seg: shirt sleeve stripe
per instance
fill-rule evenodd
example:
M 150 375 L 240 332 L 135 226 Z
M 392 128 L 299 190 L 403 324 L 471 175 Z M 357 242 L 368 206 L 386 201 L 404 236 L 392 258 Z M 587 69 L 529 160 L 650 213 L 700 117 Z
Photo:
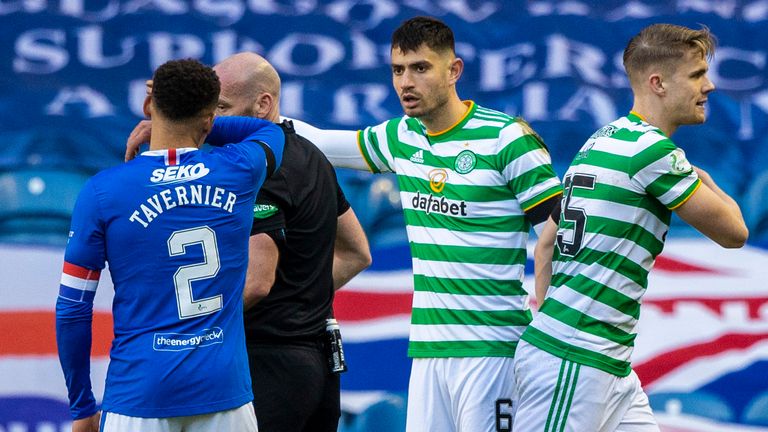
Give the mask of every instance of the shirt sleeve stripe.
M 368 166 L 369 170 L 373 173 L 380 173 L 380 171 L 373 162 L 368 152 L 364 136 L 363 137 L 364 131 L 360 129 L 357 134 L 357 138 L 358 148 L 364 160 Z
M 702 184 L 701 179 L 697 179 L 695 183 L 690 187 L 688 191 L 687 191 L 678 198 L 680 201 L 675 203 L 671 203 L 670 210 L 675 210 L 681 206 L 689 200 Z
M 548 200 L 559 195 L 562 195 L 563 192 L 559 185 L 555 187 L 557 188 L 557 190 L 552 192 L 548 195 L 529 205 L 524 208 L 523 209 L 524 212 L 528 212 L 535 207 Z
M 91 291 L 87 290 L 74 289 L 69 287 L 62 284 L 60 285 L 59 296 L 60 297 L 79 302 L 93 302 L 95 295 L 95 290 Z
M 372 148 L 382 164 L 390 171 L 394 172 L 394 171 L 389 161 L 394 159 L 394 157 L 391 146 L 391 142 L 393 142 L 389 137 L 393 136 L 397 137 L 398 133 L 399 122 L 393 121 L 387 122 L 384 130 L 382 132 L 379 128 L 374 129 L 373 135 L 376 137 L 375 142 L 371 141 Z M 382 146 L 386 147 L 389 157 L 388 159 L 383 153 Z M 380 140 L 380 135 L 383 135 L 384 140 Z M 398 142 L 396 138 L 394 142 Z
M 61 279 L 60 283 L 62 286 L 66 286 L 72 289 L 95 292 L 98 284 L 98 280 L 91 280 L 79 278 L 72 276 L 63 273 Z
M 98 281 L 100 274 L 100 270 L 93 270 L 83 267 L 72 264 L 68 262 L 64 262 L 63 273 L 73 277 L 88 280 L 94 280 Z

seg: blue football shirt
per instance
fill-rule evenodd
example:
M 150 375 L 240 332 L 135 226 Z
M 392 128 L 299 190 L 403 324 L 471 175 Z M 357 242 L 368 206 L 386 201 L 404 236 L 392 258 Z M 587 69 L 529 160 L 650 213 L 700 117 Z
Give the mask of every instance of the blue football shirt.
M 236 408 L 253 400 L 243 330 L 242 297 L 248 258 L 248 243 L 255 195 L 266 177 L 267 155 L 261 144 L 269 146 L 279 164 L 284 138 L 278 126 L 261 120 L 241 118 L 217 118 L 212 135 L 219 143 L 246 140 L 207 151 L 192 149 L 170 149 L 145 152 L 126 164 L 100 172 L 85 184 L 74 211 L 57 306 L 57 338 L 74 418 L 83 418 L 96 412 L 87 370 L 81 369 L 90 349 L 90 318 L 100 270 L 108 263 L 115 290 L 113 303 L 114 333 L 102 410 L 137 417 L 169 417 L 195 415 Z M 84 317 L 88 319 L 87 335 L 76 323 Z

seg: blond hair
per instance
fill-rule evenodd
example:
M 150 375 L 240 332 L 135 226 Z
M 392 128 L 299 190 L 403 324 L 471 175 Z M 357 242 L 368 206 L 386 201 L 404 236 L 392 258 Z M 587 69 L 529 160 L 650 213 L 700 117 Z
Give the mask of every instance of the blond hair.
M 631 81 L 650 66 L 672 67 L 684 57 L 686 53 L 692 50 L 699 53 L 708 60 L 714 54 L 716 39 L 705 25 L 700 30 L 696 30 L 682 26 L 670 24 L 655 24 L 645 28 L 630 40 L 623 53 L 623 63 L 626 71 Z

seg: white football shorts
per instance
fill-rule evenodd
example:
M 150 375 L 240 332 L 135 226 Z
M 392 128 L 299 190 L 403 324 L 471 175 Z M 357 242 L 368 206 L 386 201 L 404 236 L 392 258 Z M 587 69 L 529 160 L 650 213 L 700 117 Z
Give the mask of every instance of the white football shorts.
M 503 357 L 464 357 L 460 358 L 413 358 L 408 395 L 406 432 L 511 432 L 515 405 L 513 358 Z
M 110 412 L 102 413 L 100 432 L 133 432 L 137 431 L 148 432 L 208 432 L 212 431 L 223 432 L 258 432 L 257 422 L 252 403 L 249 402 L 241 407 L 223 411 L 200 415 L 163 418 L 148 418 L 132 417 Z
M 625 377 L 619 377 L 601 370 L 562 359 L 522 341 L 517 346 L 515 369 L 518 404 L 514 427 L 514 432 L 582 432 L 586 431 L 605 432 L 660 432 L 652 412 L 647 396 L 642 389 L 640 382 L 634 371 Z

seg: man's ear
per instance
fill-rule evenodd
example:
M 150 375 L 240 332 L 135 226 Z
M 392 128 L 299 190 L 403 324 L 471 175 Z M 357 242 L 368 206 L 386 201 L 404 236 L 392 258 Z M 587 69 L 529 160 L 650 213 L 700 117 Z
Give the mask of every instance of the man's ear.
M 276 101 L 272 94 L 266 92 L 262 92 L 258 96 L 253 108 L 254 108 L 255 117 L 262 119 L 267 119 L 273 110 Z
M 449 80 L 450 84 L 454 84 L 458 81 L 461 76 L 463 72 L 464 67 L 464 63 L 462 59 L 457 57 L 451 61 L 449 73 L 450 75 Z
M 648 77 L 648 84 L 651 91 L 658 96 L 662 96 L 666 94 L 666 90 L 664 86 L 664 81 L 663 77 L 659 74 L 653 74 Z
M 152 100 L 151 95 L 147 95 L 144 102 L 143 107 L 143 112 L 146 118 L 151 119 L 152 115 L 152 109 L 151 104 Z
M 210 134 L 211 131 L 215 120 L 216 114 L 215 116 L 215 111 L 210 112 L 212 113 L 206 115 L 204 121 L 204 137 L 205 137 Z

